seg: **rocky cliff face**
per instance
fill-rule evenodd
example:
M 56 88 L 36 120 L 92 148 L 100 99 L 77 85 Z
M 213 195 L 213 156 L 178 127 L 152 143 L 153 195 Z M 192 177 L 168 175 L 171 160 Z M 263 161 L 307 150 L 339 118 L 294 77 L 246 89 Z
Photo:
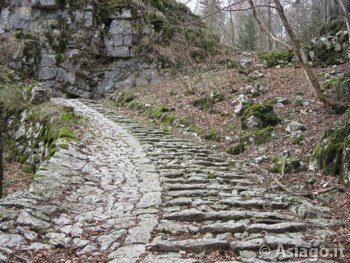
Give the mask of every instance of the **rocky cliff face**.
M 164 65 L 159 60 L 145 56 L 146 50 L 156 43 L 161 43 L 169 32 L 162 26 L 167 18 L 161 10 L 169 11 L 169 6 L 175 7 L 177 12 L 184 16 L 190 12 L 183 6 L 172 0 L 160 1 L 140 1 L 112 0 L 100 1 L 96 0 L 84 1 L 62 0 L 7 0 L 0 2 L 1 13 L 0 20 L 0 64 L 19 70 L 38 80 L 54 90 L 57 95 L 67 94 L 72 97 L 95 98 L 110 94 L 119 88 L 137 85 L 144 85 L 157 82 L 163 77 L 162 69 Z

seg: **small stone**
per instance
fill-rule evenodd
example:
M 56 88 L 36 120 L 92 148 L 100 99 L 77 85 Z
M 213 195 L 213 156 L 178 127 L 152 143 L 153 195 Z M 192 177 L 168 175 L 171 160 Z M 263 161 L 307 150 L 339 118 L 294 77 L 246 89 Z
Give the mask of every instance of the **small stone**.
M 265 75 L 259 71 L 256 70 L 254 71 L 250 74 L 249 73 L 249 77 L 253 78 L 254 79 L 258 79 L 263 77 Z
M 81 236 L 83 233 L 83 229 L 77 226 L 73 225 L 68 225 L 66 226 L 62 228 L 61 227 L 61 232 L 66 233 L 64 234 L 69 234 L 73 236 Z
M 294 121 L 292 121 L 287 125 L 286 132 L 290 133 L 294 131 L 300 130 L 301 131 L 306 131 L 306 128 L 304 124 Z
M 51 248 L 50 245 L 41 243 L 36 242 L 38 243 L 32 243 L 28 248 L 28 250 L 36 250 L 34 251 L 39 250 L 49 249 Z
M 71 239 L 65 236 L 65 234 L 61 233 L 49 233 L 45 235 L 51 240 L 49 240 L 50 244 L 55 245 L 59 245 L 66 246 L 69 242 Z
M 254 159 L 254 162 L 258 164 L 261 164 L 268 160 L 268 158 L 264 155 L 262 156 L 260 156 Z
M 96 251 L 97 249 L 97 247 L 93 244 L 89 244 L 85 246 L 81 251 L 77 252 L 77 255 L 80 256 L 86 254 L 91 254 L 91 253 Z
M 262 120 L 259 118 L 255 116 L 250 116 L 247 118 L 246 125 L 248 129 L 261 128 L 263 125 L 264 124 Z
M 284 97 L 277 97 L 276 99 L 277 103 L 284 105 L 290 104 L 289 103 L 289 99 Z
M 23 243 L 24 241 L 24 240 L 20 235 L 14 234 L 1 234 L 0 232 L 0 246 L 5 247 L 14 247 L 19 245 Z
M 244 111 L 244 107 L 243 103 L 239 103 L 235 108 L 234 111 L 235 115 L 240 116 L 242 115 Z
M 29 100 L 31 104 L 35 104 L 35 105 L 50 101 L 51 95 L 50 91 L 42 87 L 42 86 L 37 85 L 33 87 L 31 91 L 31 96 Z

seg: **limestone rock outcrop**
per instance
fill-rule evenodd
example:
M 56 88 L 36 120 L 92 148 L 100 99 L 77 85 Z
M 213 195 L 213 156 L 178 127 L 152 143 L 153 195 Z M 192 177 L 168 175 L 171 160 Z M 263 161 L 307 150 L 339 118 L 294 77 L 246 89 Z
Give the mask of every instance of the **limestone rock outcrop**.
M 72 97 L 96 98 L 111 94 L 117 89 L 137 85 L 145 85 L 159 81 L 164 75 L 164 64 L 161 60 L 148 55 L 153 44 L 162 43 L 172 32 L 165 32 L 164 22 L 166 23 L 170 13 L 175 17 L 183 22 L 194 17 L 184 5 L 177 3 L 173 0 L 151 1 L 128 0 L 102 1 L 40 0 L 6 0 L 0 7 L 0 64 L 25 73 L 31 77 L 37 79 L 53 90 L 55 95 L 67 94 Z M 164 10 L 168 12 L 166 17 L 160 10 Z M 172 7 L 173 12 L 169 11 Z

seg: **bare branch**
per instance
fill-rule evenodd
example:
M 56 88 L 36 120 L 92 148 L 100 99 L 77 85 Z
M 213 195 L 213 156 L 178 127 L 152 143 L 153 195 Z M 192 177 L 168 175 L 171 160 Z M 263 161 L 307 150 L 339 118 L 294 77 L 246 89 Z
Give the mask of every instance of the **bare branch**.
M 255 5 L 254 4 L 253 0 L 248 0 L 250 4 L 253 14 L 254 17 L 258 25 L 261 29 L 262 30 L 270 37 L 271 37 L 271 39 L 287 48 L 287 49 L 291 49 L 291 46 L 286 43 L 283 41 L 275 37 L 262 22 L 259 18 L 257 14 Z

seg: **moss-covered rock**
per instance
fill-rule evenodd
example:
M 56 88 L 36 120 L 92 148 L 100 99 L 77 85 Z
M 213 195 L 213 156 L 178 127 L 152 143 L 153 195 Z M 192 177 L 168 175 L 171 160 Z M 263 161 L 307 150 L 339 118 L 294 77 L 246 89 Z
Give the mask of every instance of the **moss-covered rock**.
M 123 107 L 135 100 L 137 97 L 137 95 L 133 92 L 129 90 L 124 90 L 124 91 L 117 93 L 110 97 L 111 100 L 114 100 L 117 106 Z
M 253 144 L 260 145 L 269 142 L 272 138 L 272 136 L 273 128 L 271 126 L 261 129 L 250 129 L 242 132 L 240 136 L 240 139 L 241 143 L 248 144 Z
M 243 129 L 254 128 L 264 128 L 270 126 L 274 126 L 278 124 L 281 120 L 273 110 L 273 106 L 270 104 L 256 104 L 252 105 L 247 105 L 244 110 L 244 112 L 241 118 L 241 124 Z M 253 121 L 253 117 L 256 123 L 257 124 L 249 123 Z
M 258 54 L 259 58 L 269 67 L 278 66 L 276 65 L 283 64 L 287 64 L 292 61 L 293 56 L 293 52 L 291 51 L 286 50 L 282 50 L 280 51 L 276 51 L 262 52 Z
M 226 148 L 226 153 L 233 155 L 237 155 L 243 152 L 244 152 L 245 148 L 244 144 L 234 144 L 236 145 L 232 145 Z
M 282 171 L 285 173 L 294 173 L 299 171 L 301 167 L 302 166 L 300 161 L 298 159 L 294 158 L 285 158 L 287 159 L 276 157 L 275 155 L 272 160 L 274 164 L 273 164 L 271 168 L 271 172 L 276 173 L 282 173 Z
M 221 93 L 217 92 L 214 92 L 210 94 L 210 95 L 199 98 L 193 101 L 192 104 L 202 110 L 208 111 L 212 111 L 213 110 L 213 106 L 218 102 L 220 102 L 224 100 L 225 99 L 223 95 Z
M 342 76 L 335 76 L 331 78 L 324 81 L 321 86 L 324 92 L 330 96 L 335 97 L 335 99 L 341 101 L 345 103 L 350 103 L 350 72 L 348 72 Z
M 220 141 L 221 135 L 218 129 L 214 128 L 212 128 L 208 130 L 201 133 L 201 137 L 206 140 L 219 141 Z
M 348 184 L 350 180 L 350 172 L 349 168 L 350 158 L 350 116 L 349 109 L 344 115 L 343 120 L 335 124 L 330 128 L 326 131 L 320 143 L 315 147 L 313 155 L 317 163 L 322 170 L 325 174 L 339 177 L 342 181 Z

